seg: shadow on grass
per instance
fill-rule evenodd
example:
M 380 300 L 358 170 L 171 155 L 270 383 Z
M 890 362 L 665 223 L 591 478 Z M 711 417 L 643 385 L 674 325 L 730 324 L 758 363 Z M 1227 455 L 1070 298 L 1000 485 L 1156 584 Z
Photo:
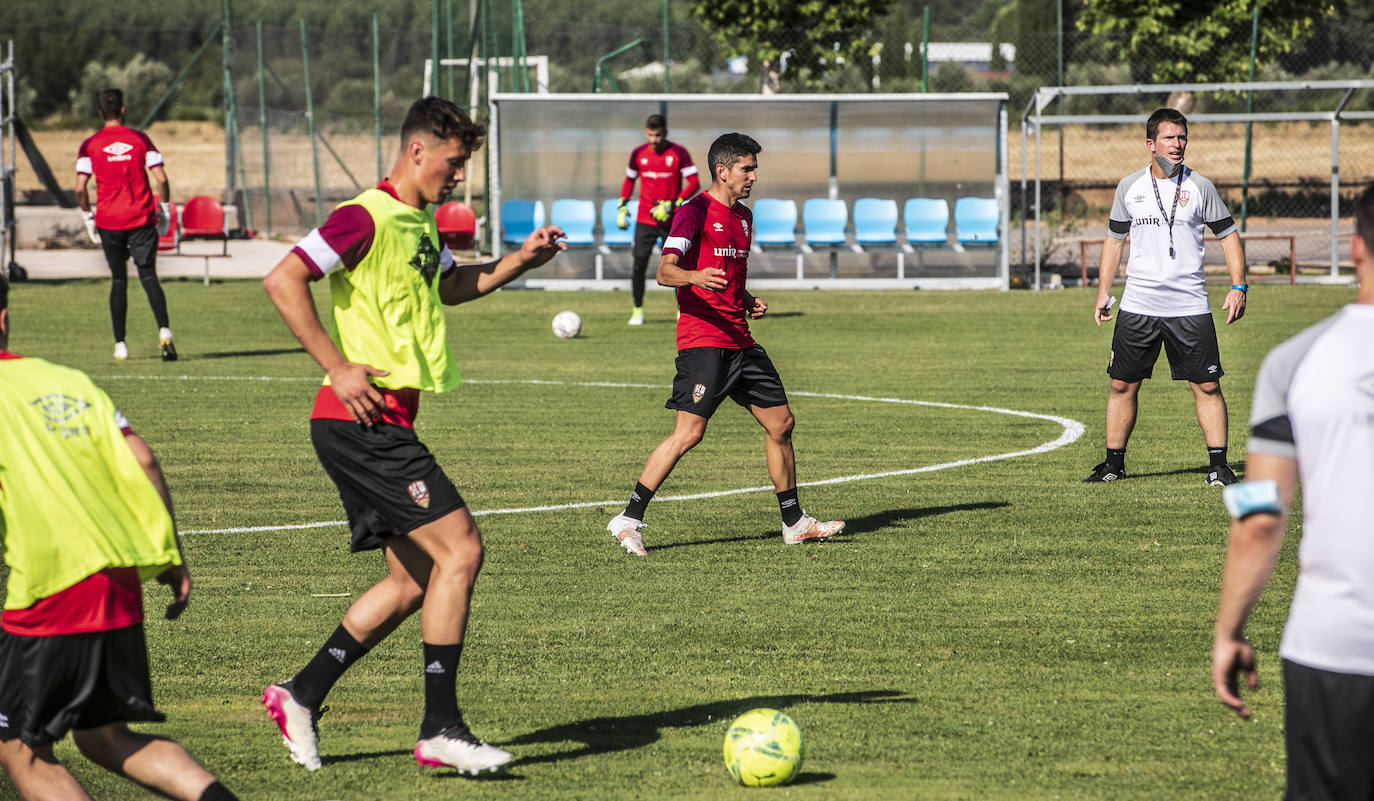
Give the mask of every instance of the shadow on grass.
M 256 350 L 230 351 L 193 354 L 189 358 L 183 355 L 182 360 L 199 360 L 266 356 L 305 353 L 304 347 L 294 347 L 292 348 L 260 349 Z
M 719 725 L 723 733 L 725 723 L 748 710 L 759 707 L 783 709 L 803 703 L 866 704 L 897 703 L 916 703 L 918 699 L 894 690 L 867 691 L 818 695 L 805 694 L 758 696 L 707 703 L 642 715 L 592 718 L 549 727 L 522 735 L 500 744 L 507 747 L 547 743 L 579 742 L 583 744 L 581 748 L 518 758 L 511 766 L 555 762 L 645 747 L 659 740 L 663 729 Z M 796 783 L 824 782 L 834 778 L 830 773 L 802 773 Z
M 1129 473 L 1125 476 L 1125 480 L 1140 478 L 1163 477 L 1181 475 L 1205 475 L 1209 470 L 1210 466 L 1201 466 L 1197 467 L 1183 468 L 1170 471 L 1161 471 L 1149 473 Z M 1243 481 L 1247 462 L 1242 461 L 1237 463 L 1228 463 L 1236 474 L 1239 479 Z
M 1011 504 L 1004 502 L 978 502 L 934 507 L 887 510 L 847 521 L 844 531 L 831 541 L 842 542 L 852 535 L 880 530 L 904 521 L 921 519 L 927 517 L 965 511 L 1003 508 Z M 650 552 L 672 548 L 775 539 L 780 537 L 780 529 L 758 534 L 668 543 L 646 547 Z

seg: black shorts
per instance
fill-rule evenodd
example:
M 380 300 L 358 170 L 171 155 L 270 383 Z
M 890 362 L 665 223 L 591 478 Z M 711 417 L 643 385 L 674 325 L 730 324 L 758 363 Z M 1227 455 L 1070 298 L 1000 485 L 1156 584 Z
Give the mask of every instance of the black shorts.
M 137 268 L 146 270 L 155 268 L 158 239 L 155 226 L 148 225 L 142 227 L 125 230 L 113 230 L 99 229 L 102 248 L 106 257 L 108 265 L 113 275 L 123 278 L 127 273 L 127 262 L 131 256 Z
M 674 382 L 672 395 L 666 404 L 666 408 L 692 413 L 709 419 L 722 401 L 728 396 L 741 406 L 773 407 L 786 405 L 788 401 L 780 378 L 765 350 L 759 344 L 743 349 L 733 349 L 710 347 L 689 348 L 679 351 L 676 361 L 677 373 Z
M 647 266 L 649 258 L 659 238 L 666 240 L 670 229 L 669 223 L 659 224 L 636 223 L 632 248 L 633 263 L 636 267 Z
M 1223 375 L 1214 324 L 1210 313 L 1183 317 L 1158 317 L 1119 311 L 1115 325 L 1107 373 L 1113 379 L 1134 383 L 1151 377 L 1162 341 L 1169 362 L 1173 379 L 1201 383 L 1216 381 Z
M 465 506 L 460 494 L 412 429 L 404 426 L 380 423 L 365 427 L 350 421 L 316 419 L 311 421 L 311 438 L 322 465 L 338 489 L 352 533 L 350 548 L 354 552 L 380 548 L 387 537 L 404 535 Z
M 62 739 L 69 730 L 91 729 L 114 723 L 141 722 L 161 722 L 166 718 L 153 707 L 144 631 L 142 623 L 108 631 L 39 637 L 19 636 L 0 630 L 0 741 L 18 738 L 27 746 L 38 749 Z
M 1287 801 L 1374 799 L 1374 765 L 1368 758 L 1374 751 L 1374 677 L 1325 671 L 1284 660 L 1282 664 L 1285 689 L 1285 736 L 1287 755 Z

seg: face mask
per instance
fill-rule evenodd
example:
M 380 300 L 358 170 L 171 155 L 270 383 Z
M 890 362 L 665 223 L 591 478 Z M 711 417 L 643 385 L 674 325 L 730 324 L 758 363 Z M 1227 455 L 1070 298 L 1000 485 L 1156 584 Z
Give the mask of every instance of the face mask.
M 1173 177 L 1182 167 L 1182 162 L 1175 163 L 1161 155 L 1156 154 L 1154 157 L 1155 162 L 1166 177 Z

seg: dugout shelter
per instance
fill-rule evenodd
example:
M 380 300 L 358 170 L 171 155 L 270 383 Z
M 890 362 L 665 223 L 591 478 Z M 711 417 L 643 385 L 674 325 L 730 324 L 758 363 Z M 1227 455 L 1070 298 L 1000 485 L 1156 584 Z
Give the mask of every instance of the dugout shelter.
M 722 133 L 740 131 L 757 139 L 762 147 L 757 183 L 747 205 L 755 209 L 764 199 L 825 212 L 825 234 L 808 230 L 806 213 L 798 213 L 792 239 L 756 249 L 750 258 L 750 285 L 762 288 L 1007 288 L 1008 280 L 1007 94 L 958 94 L 774 95 L 529 94 L 495 93 L 490 101 L 490 213 L 493 246 L 499 256 L 503 230 L 520 226 L 515 210 L 552 210 L 556 201 L 588 201 L 598 210 L 618 198 L 631 150 L 644 143 L 643 124 L 655 112 L 668 118 L 668 138 L 686 147 L 699 169 L 703 191 L 711 180 L 706 163 L 709 144 Z M 622 287 L 630 272 L 630 253 L 599 218 L 591 247 L 572 248 L 523 284 L 529 288 L 610 289 Z M 906 231 L 924 221 L 886 217 L 879 221 L 853 215 L 893 207 L 885 203 L 856 203 L 862 199 L 892 201 L 898 209 L 925 208 L 908 200 L 926 198 L 949 210 L 944 241 L 907 237 Z M 979 234 L 955 210 L 980 209 Z M 893 225 L 892 240 L 871 234 L 873 225 Z M 834 230 L 840 213 L 845 217 L 838 242 Z M 997 221 L 990 234 L 986 222 L 989 209 Z

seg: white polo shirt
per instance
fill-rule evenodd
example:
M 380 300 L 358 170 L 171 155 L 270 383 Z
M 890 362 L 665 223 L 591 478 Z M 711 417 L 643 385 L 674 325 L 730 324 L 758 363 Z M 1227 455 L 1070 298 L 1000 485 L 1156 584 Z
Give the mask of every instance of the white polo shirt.
M 1308 667 L 1335 672 L 1374 676 L 1374 348 L 1374 305 L 1353 304 L 1273 349 L 1259 371 L 1252 409 L 1249 451 L 1297 459 L 1302 487 L 1303 522 L 1299 551 L 1299 575 L 1280 647 L 1281 657 Z
M 1209 313 L 1203 269 L 1203 225 L 1209 226 L 1219 239 L 1228 235 L 1237 228 L 1212 182 L 1185 167 L 1172 179 L 1154 179 L 1148 166 L 1122 179 L 1118 185 L 1109 219 L 1108 236 L 1123 240 L 1128 234 L 1131 240 L 1126 283 L 1120 306 L 1122 311 L 1158 317 L 1182 317 Z M 1171 229 L 1173 253 L 1170 257 Z

